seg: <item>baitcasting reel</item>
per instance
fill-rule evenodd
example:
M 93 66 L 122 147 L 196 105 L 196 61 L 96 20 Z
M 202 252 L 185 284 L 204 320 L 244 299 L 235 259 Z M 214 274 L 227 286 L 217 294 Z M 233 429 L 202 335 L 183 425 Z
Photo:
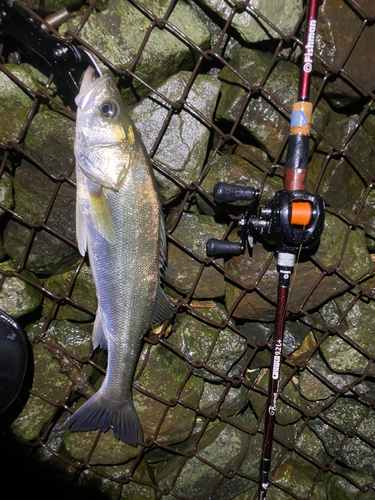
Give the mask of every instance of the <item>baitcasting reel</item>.
M 215 185 L 213 196 L 217 203 L 227 203 L 235 201 L 249 201 L 250 203 L 243 219 L 239 220 L 241 242 L 233 242 L 211 239 L 207 243 L 206 250 L 207 256 L 218 257 L 233 255 L 239 255 L 245 251 L 247 241 L 251 249 L 253 245 L 253 234 L 259 234 L 269 243 L 276 246 L 278 251 L 296 254 L 301 246 L 304 250 L 314 247 L 318 242 L 324 226 L 324 204 L 322 198 L 318 195 L 313 195 L 302 190 L 288 191 L 282 190 L 275 193 L 273 200 L 267 205 L 259 206 L 259 214 L 250 214 L 252 205 L 259 195 L 258 191 L 251 187 L 241 187 L 221 182 Z

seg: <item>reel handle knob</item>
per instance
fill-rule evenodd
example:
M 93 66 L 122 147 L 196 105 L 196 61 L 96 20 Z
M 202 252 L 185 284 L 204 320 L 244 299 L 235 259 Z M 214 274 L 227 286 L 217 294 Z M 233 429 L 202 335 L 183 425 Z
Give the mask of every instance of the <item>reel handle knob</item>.
M 215 185 L 213 193 L 214 198 L 216 203 L 225 203 L 237 201 L 252 201 L 258 196 L 258 192 L 255 188 L 246 186 L 238 186 L 230 184 L 224 182 L 220 182 Z
M 244 246 L 242 242 L 234 242 L 224 241 L 213 238 L 207 241 L 206 248 L 206 252 L 207 256 L 212 257 L 219 257 L 227 255 L 240 255 L 244 250 Z

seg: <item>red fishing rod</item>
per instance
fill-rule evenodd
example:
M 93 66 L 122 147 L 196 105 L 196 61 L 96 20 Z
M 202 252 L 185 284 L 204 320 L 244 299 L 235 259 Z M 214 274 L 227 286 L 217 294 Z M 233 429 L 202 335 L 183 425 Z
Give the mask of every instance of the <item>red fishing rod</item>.
M 244 251 L 247 242 L 252 246 L 252 233 L 260 234 L 267 242 L 276 246 L 277 252 L 278 288 L 272 356 L 265 421 L 264 434 L 260 472 L 259 499 L 265 500 L 268 488 L 277 401 L 279 394 L 279 383 L 283 344 L 284 328 L 291 276 L 293 272 L 297 253 L 304 250 L 311 249 L 318 244 L 324 225 L 324 205 L 320 196 L 305 192 L 305 183 L 307 171 L 312 105 L 309 100 L 313 55 L 319 0 L 309 0 L 307 8 L 307 17 L 300 78 L 298 100 L 293 106 L 284 176 L 284 190 L 277 192 L 269 205 L 259 207 L 259 213 L 254 215 L 250 205 L 244 217 L 240 222 L 242 242 L 231 242 L 212 239 L 208 241 L 206 251 L 208 256 L 238 255 Z M 241 200 L 255 201 L 258 194 L 254 188 L 237 186 L 219 182 L 215 187 L 213 195 L 216 202 L 223 203 Z
M 309 0 L 307 8 L 307 15 L 299 87 L 298 101 L 293 105 L 286 163 L 284 177 L 284 196 L 290 197 L 290 227 L 310 228 L 316 222 L 317 229 L 314 239 L 319 239 L 323 229 L 324 219 L 324 208 L 321 198 L 317 196 L 311 197 L 305 191 L 305 181 L 307 172 L 312 104 L 309 100 L 313 54 L 318 12 L 318 0 Z M 303 237 L 300 244 L 291 249 L 282 244 L 278 252 L 277 263 L 279 276 L 272 359 L 269 381 L 261 466 L 261 477 L 259 491 L 259 500 L 265 500 L 268 487 L 277 400 L 279 391 L 280 370 L 283 342 L 285 318 L 290 284 L 290 278 L 294 268 L 297 250 L 313 246 L 318 242 L 307 243 Z

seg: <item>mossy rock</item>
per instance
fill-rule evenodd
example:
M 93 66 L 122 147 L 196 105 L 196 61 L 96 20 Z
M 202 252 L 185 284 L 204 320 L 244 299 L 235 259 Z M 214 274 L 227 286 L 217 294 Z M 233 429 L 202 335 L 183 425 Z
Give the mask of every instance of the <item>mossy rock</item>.
M 169 204 L 183 191 L 175 177 L 188 184 L 196 181 L 206 160 L 207 148 L 211 133 L 210 128 L 191 110 L 182 108 L 180 112 L 173 114 L 153 157 L 158 162 L 171 172 L 172 177 L 155 170 L 155 174 L 159 187 L 159 193 L 162 204 Z M 130 114 L 148 151 L 152 150 L 157 139 L 161 125 L 167 118 L 169 105 L 156 94 L 152 94 L 130 110 Z M 212 120 L 220 88 L 220 82 L 211 75 L 197 75 L 187 97 L 189 103 L 209 120 Z M 191 73 L 182 71 L 168 78 L 157 90 L 172 102 L 179 100 L 191 77 Z
M 199 255 L 204 258 L 206 257 L 206 243 L 211 238 L 221 238 L 226 229 L 226 225 L 216 223 L 212 217 L 193 214 L 183 213 L 176 228 L 173 233 L 173 237 L 177 239 L 180 243 Z M 186 253 L 180 246 L 170 242 L 168 245 L 168 264 L 165 274 L 165 282 L 178 291 L 183 293 L 187 293 L 191 290 L 201 265 L 197 260 Z M 205 266 L 201 276 L 192 296 L 197 299 L 213 299 L 225 296 L 225 287 L 224 276 L 213 266 Z M 218 264 L 224 265 L 223 259 L 218 259 Z M 168 225 L 173 224 L 173 217 L 168 221 Z
M 6 172 L 4 172 L 0 179 L 0 203 L 6 207 L 11 209 L 14 205 L 13 192 L 13 186 L 12 177 Z M 2 209 L 0 209 L 0 216 L 6 212 Z
M 3 118 L 0 122 L 0 141 L 6 143 L 9 141 L 17 141 L 19 134 L 33 103 L 34 96 L 29 94 L 21 89 L 13 80 L 2 71 L 0 74 L 0 93 L 1 97 L 0 108 L 0 116 Z M 32 77 L 29 70 L 29 65 L 25 64 L 18 65 L 12 64 L 4 64 L 5 68 L 18 80 L 35 92 L 44 87 Z
M 340 335 L 329 335 L 319 347 L 325 360 L 332 370 L 339 373 L 348 373 L 360 375 L 365 371 L 369 363 L 369 359 Z M 373 356 L 375 352 L 372 340 L 372 328 L 374 313 L 374 303 L 373 299 L 362 298 L 357 301 L 345 315 L 345 323 L 339 326 L 346 337 L 357 344 L 370 355 Z M 352 291 L 340 297 L 335 298 L 333 302 L 336 307 L 339 316 L 344 313 L 352 301 L 355 295 Z M 328 307 L 322 310 L 323 316 L 326 320 Z M 375 374 L 375 367 L 370 367 L 369 375 Z
M 247 346 L 246 339 L 234 332 L 228 327 L 221 329 L 216 339 L 217 327 L 205 323 L 205 318 L 218 324 L 225 319 L 227 314 L 224 307 L 220 304 L 216 302 L 215 307 L 198 309 L 200 315 L 190 312 L 179 316 L 169 341 L 174 346 L 181 350 L 186 357 L 188 361 L 197 362 L 205 362 L 209 367 L 225 376 L 236 362 L 239 360 L 246 350 Z M 207 380 L 214 382 L 221 382 L 222 378 L 218 375 L 209 371 L 204 368 L 194 368 L 194 374 Z M 215 340 L 215 344 L 208 360 L 206 361 L 207 354 Z
M 130 66 L 134 57 L 138 52 L 150 23 L 150 17 L 135 5 L 126 0 L 109 0 L 107 10 L 92 13 L 80 32 L 80 37 L 100 53 L 116 67 L 123 69 Z M 179 71 L 191 69 L 199 56 L 199 52 L 186 43 L 179 37 L 165 29 L 154 29 L 151 34 L 134 71 L 139 78 L 155 88 L 165 81 L 169 77 Z M 179 29 L 199 47 L 204 50 L 209 49 L 210 37 L 208 30 L 188 5 L 182 2 L 177 2 L 167 20 Z M 145 5 L 159 18 L 163 18 L 168 8 L 169 4 L 167 0 L 146 0 Z M 148 93 L 148 89 L 134 79 L 132 88 L 124 90 L 126 99 L 134 101 Z M 78 17 L 59 27 L 60 34 L 64 34 L 68 30 L 74 30 L 82 18 Z
M 340 462 L 353 469 L 359 472 L 375 476 L 375 468 L 373 459 L 374 451 L 372 446 L 360 438 L 362 434 L 367 440 L 374 441 L 375 437 L 375 410 L 368 411 L 368 407 L 353 398 L 343 398 L 341 397 L 323 412 L 323 418 L 318 417 L 310 421 L 308 425 L 317 435 L 323 442 L 328 454 L 334 457 L 340 452 Z M 344 438 L 347 433 L 355 433 L 347 439 Z M 357 430 L 360 435 L 355 435 Z
M 37 223 L 44 219 L 47 209 L 56 189 L 56 183 L 52 176 L 60 176 L 68 173 L 74 157 L 73 148 L 75 129 L 74 122 L 56 112 L 48 110 L 37 114 L 33 119 L 28 130 L 25 142 L 26 151 L 47 170 L 47 174 L 27 160 L 22 160 L 21 165 L 15 169 L 14 185 L 15 211 L 32 224 Z M 78 252 L 75 246 L 75 190 L 68 182 L 62 182 L 48 217 L 47 226 L 73 243 L 69 244 L 46 230 L 37 231 L 33 240 L 26 262 L 27 269 L 39 274 L 50 274 L 68 268 L 78 260 Z M 16 220 L 10 220 L 5 228 L 4 237 L 5 248 L 9 256 L 15 260 L 19 260 L 30 235 L 30 229 Z
M 276 406 L 276 422 L 282 425 L 286 425 L 297 422 L 302 416 L 301 412 L 292 406 L 288 404 L 288 400 L 297 405 L 303 408 L 307 408 L 307 402 L 303 399 L 295 385 L 296 382 L 292 379 L 280 393 L 286 398 L 286 403 L 282 398 L 278 398 Z M 256 415 L 260 415 L 263 410 L 264 406 L 267 402 L 267 397 L 263 394 L 255 390 L 254 390 L 250 397 L 250 403 L 255 411 Z M 269 369 L 264 376 L 256 384 L 261 388 L 268 390 L 269 376 Z M 285 375 L 281 372 L 280 384 L 282 384 L 285 379 Z
M 90 268 L 84 263 L 75 281 L 73 289 L 70 298 L 76 302 L 85 306 L 95 311 L 97 307 L 97 301 L 94 282 Z M 69 286 L 76 270 L 76 266 L 68 270 L 60 273 L 54 274 L 47 279 L 44 283 L 44 287 L 50 292 L 56 295 L 65 293 Z M 64 304 L 59 304 L 56 317 L 60 319 L 82 322 L 87 321 L 93 321 L 95 316 L 68 303 Z M 43 306 L 43 313 L 46 317 L 52 305 L 51 299 L 45 298 Z
M 295 496 L 302 498 L 306 497 L 312 492 L 310 498 L 314 500 L 320 500 L 325 498 L 325 492 L 326 488 L 325 479 L 324 475 L 321 480 L 318 480 L 319 468 L 305 459 L 295 454 L 279 466 L 274 475 L 274 481 L 276 485 L 279 485 Z M 318 479 L 317 483 L 314 482 Z
M 250 5 L 254 8 L 259 10 L 265 18 L 269 20 L 277 29 L 287 36 L 292 33 L 302 11 L 302 4 L 301 0 L 290 0 L 286 2 L 281 0 L 251 0 Z M 243 40 L 250 43 L 265 42 L 280 39 L 280 34 L 275 31 L 258 16 L 248 9 L 244 9 L 244 11 L 235 14 L 231 23 L 231 27 L 235 29 L 241 36 Z M 231 14 L 232 9 L 235 4 L 234 2 L 221 0 L 202 0 L 205 6 L 213 11 L 225 21 L 226 21 Z
M 0 291 L 0 308 L 2 309 L 11 316 L 17 318 L 33 311 L 41 304 L 43 295 L 40 291 L 21 279 L 16 277 L 6 277 L 3 285 Z M 4 271 L 16 271 L 17 267 L 15 262 L 9 260 L 4 262 L 0 263 L 0 269 Z M 37 277 L 31 272 L 27 270 L 23 270 L 21 273 L 25 278 L 41 286 L 41 284 Z
M 11 427 L 12 432 L 23 440 L 28 441 L 34 440 L 42 431 L 44 426 L 55 412 L 55 405 L 41 398 L 45 398 L 57 405 L 60 401 L 64 401 L 71 385 L 71 381 L 66 376 L 59 371 L 59 364 L 44 347 L 43 343 L 39 343 L 34 346 L 33 352 L 34 362 L 34 376 L 32 389 L 37 395 L 31 394 L 25 406 L 19 416 L 12 422 Z

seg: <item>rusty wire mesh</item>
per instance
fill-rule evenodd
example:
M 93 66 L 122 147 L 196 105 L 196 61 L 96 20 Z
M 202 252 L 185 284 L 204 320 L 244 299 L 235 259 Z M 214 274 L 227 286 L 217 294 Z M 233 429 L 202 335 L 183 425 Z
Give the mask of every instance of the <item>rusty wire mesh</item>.
M 221 24 L 222 32 L 215 45 L 204 51 L 168 20 L 178 0 L 172 0 L 163 18 L 158 17 L 140 1 L 130 0 L 149 20 L 149 28 L 144 34 L 144 40 L 128 68 L 120 70 L 81 39 L 80 33 L 95 8 L 96 0 L 92 0 L 75 31 L 66 33 L 66 39 L 89 48 L 119 79 L 136 80 L 148 90 L 156 91 L 137 76 L 137 64 L 153 30 L 167 30 L 199 53 L 189 80 L 179 99 L 171 103 L 165 96 L 160 96 L 167 104 L 168 114 L 161 126 L 150 154 L 153 167 L 164 176 L 169 177 L 181 188 L 177 206 L 172 206 L 175 217 L 168 231 L 168 240 L 201 264 L 189 293 L 182 294 L 177 303 L 179 313 L 188 310 L 217 329 L 214 340 L 205 359 L 191 359 L 173 345 L 163 331 L 158 336 L 144 338 L 147 345 L 162 344 L 189 364 L 189 371 L 175 397 L 168 402 L 134 384 L 135 390 L 161 402 L 165 407 L 164 413 L 155 426 L 155 435 L 144 442 L 128 475 L 119 479 L 103 472 L 89 463 L 101 432 L 84 461 L 76 462 L 50 447 L 49 438 L 51 431 L 61 417 L 72 411 L 70 400 L 74 387 L 59 401 L 50 400 L 30 388 L 30 393 L 45 400 L 51 407 L 51 416 L 35 441 L 21 445 L 34 449 L 43 448 L 55 456 L 55 460 L 76 469 L 76 477 L 87 469 L 118 483 L 118 499 L 129 482 L 147 485 L 155 492 L 155 498 L 194 498 L 175 493 L 173 489 L 183 468 L 193 459 L 218 472 L 217 479 L 201 498 L 215 498 L 215 493 L 225 482 L 229 484 L 236 476 L 248 480 L 252 495 L 245 498 L 257 498 L 255 484 L 260 478 L 247 475 L 239 470 L 247 452 L 252 454 L 252 444 L 256 436 L 262 435 L 265 404 L 256 422 L 250 429 L 221 414 L 220 407 L 231 387 L 243 386 L 253 393 L 266 394 L 265 386 L 248 376 L 258 353 L 271 351 L 272 328 L 262 340 L 249 339 L 240 327 L 232 320 L 234 311 L 247 292 L 255 293 L 275 306 L 276 300 L 276 281 L 273 295 L 263 289 L 262 280 L 273 261 L 273 256 L 265 260 L 256 280 L 249 283 L 244 276 L 235 276 L 213 259 L 203 257 L 181 242 L 173 235 L 186 205 L 197 193 L 213 205 L 213 196 L 202 188 L 201 183 L 218 153 L 231 147 L 240 147 L 264 166 L 261 191 L 270 177 L 283 171 L 282 160 L 287 143 L 286 136 L 272 162 L 259 157 L 246 145 L 240 123 L 248 103 L 260 96 L 272 104 L 279 114 L 289 118 L 292 111 L 282 103 L 282 97 L 270 91 L 267 84 L 276 60 L 286 48 L 301 46 L 304 10 L 291 35 L 285 36 L 256 9 L 247 2 L 231 2 L 231 15 Z M 349 213 L 323 193 L 326 206 L 346 223 L 346 232 L 341 253 L 334 265 L 327 266 L 313 254 L 309 258 L 320 273 L 312 287 L 299 301 L 299 307 L 289 307 L 287 320 L 298 315 L 310 320 L 322 334 L 303 361 L 298 361 L 285 354 L 284 361 L 290 363 L 291 369 L 280 387 L 281 392 L 304 369 L 308 369 L 335 395 L 323 405 L 302 407 L 281 393 L 281 401 L 299 411 L 303 417 L 303 423 L 296 438 L 287 444 L 276 436 L 275 440 L 281 447 L 281 453 L 272 470 L 276 498 L 318 498 L 316 490 L 318 484 L 327 473 L 339 474 L 362 493 L 375 490 L 375 480 L 366 484 L 360 483 L 340 468 L 342 451 L 347 441 L 356 438 L 375 449 L 375 441 L 364 435 L 360 428 L 361 423 L 374 409 L 374 399 L 363 395 L 357 388 L 360 383 L 368 378 L 374 359 L 373 354 L 351 339 L 342 327 L 349 312 L 360 301 L 372 302 L 373 292 L 371 282 L 358 283 L 356 279 L 346 274 L 341 266 L 350 234 L 358 228 L 366 227 L 369 232 L 375 230 L 363 216 L 363 207 L 373 187 L 375 176 L 359 159 L 350 153 L 348 146 L 372 111 L 375 94 L 345 68 L 346 62 L 354 50 L 364 30 L 371 29 L 375 16 L 362 5 L 352 0 L 341 0 L 358 16 L 359 28 L 340 64 L 334 67 L 319 58 L 325 72 L 320 78 L 320 86 L 314 98 L 314 107 L 318 103 L 328 82 L 339 77 L 362 95 L 361 107 L 356 124 L 336 143 L 315 127 L 315 132 L 330 145 L 330 150 L 323 158 L 314 188 L 315 192 L 321 192 L 322 181 L 331 161 L 345 158 L 366 183 L 354 211 Z M 93 310 L 84 303 L 78 303 L 71 298 L 75 283 L 84 262 L 83 257 L 79 262 L 68 286 L 64 293 L 54 294 L 21 274 L 36 235 L 46 231 L 76 249 L 76 243 L 57 232 L 48 221 L 59 192 L 64 185 L 76 186 L 72 179 L 74 162 L 66 166 L 66 172 L 58 176 L 51 174 L 48 167 L 30 156 L 23 148 L 23 139 L 42 102 L 52 102 L 74 120 L 74 113 L 51 95 L 52 74 L 43 89 L 34 91 L 0 64 L 0 70 L 32 99 L 32 104 L 16 139 L 0 146 L 3 152 L 0 175 L 5 172 L 7 162 L 14 157 L 28 159 L 55 187 L 42 219 L 37 222 L 31 221 L 5 206 L 0 207 L 7 212 L 7 220 L 16 220 L 29 230 L 29 236 L 15 270 L 1 271 L 0 288 L 8 277 L 16 277 L 32 285 L 53 303 L 45 320 L 43 332 L 32 340 L 33 346 L 39 343 L 49 344 L 44 336 L 59 307 L 66 304 L 92 314 Z M 207 155 L 206 162 L 195 182 L 188 184 L 153 158 L 174 114 L 182 109 L 190 111 L 211 129 L 213 151 Z M 259 85 L 254 86 L 235 70 L 224 56 L 222 42 L 231 30 L 231 24 L 235 14 L 244 10 L 259 16 L 281 39 L 274 44 L 273 56 Z M 199 113 L 189 101 L 189 92 L 197 75 L 223 66 L 237 75 L 247 93 L 233 126 L 225 128 Z M 309 362 L 325 340 L 335 334 L 365 358 L 367 365 L 360 377 L 339 389 Z M 198 446 L 210 423 L 218 419 L 241 430 L 246 438 L 245 454 L 229 468 L 223 470 L 199 455 Z M 192 298 L 205 268 L 214 267 L 239 289 L 237 298 L 221 323 L 217 323 L 202 314 Z M 334 324 L 327 324 L 305 306 L 321 282 L 333 274 L 355 291 L 352 301 Z M 169 409 L 180 405 L 195 412 L 204 424 L 187 451 L 158 442 L 158 434 Z M 236 334 L 247 339 L 251 348 L 239 374 L 233 376 L 215 371 L 208 362 L 220 332 L 227 327 Z M 225 390 L 216 403 L 216 409 L 208 414 L 183 401 L 179 397 L 195 368 L 203 368 L 218 376 L 225 382 Z M 342 436 L 342 442 L 337 453 L 324 463 L 302 450 L 297 441 L 311 420 L 318 417 L 323 423 L 332 425 Z M 149 450 L 155 448 L 184 458 L 173 480 L 164 488 L 134 475 L 138 465 Z M 297 455 L 315 466 L 316 476 L 302 496 L 275 479 L 275 474 L 287 456 Z M 352 428 L 348 429 L 329 419 L 322 413 L 347 393 L 361 401 L 364 412 Z M 228 226 L 221 238 L 225 239 L 235 226 L 238 216 L 227 211 Z M 93 365 L 103 372 L 90 358 L 80 359 L 68 353 L 80 363 Z M 47 476 L 53 472 L 44 472 L 38 483 L 48 482 Z M 30 15 L 35 17 L 32 1 L 27 8 Z M 140 372 L 135 375 L 138 380 L 147 361 L 148 352 Z M 15 467 L 19 458 L 13 453 L 11 460 Z M 32 468 L 28 478 L 39 473 L 37 469 Z M 30 467 L 30 462 L 21 463 L 25 468 Z M 19 478 L 24 472 L 18 468 Z M 283 492 L 291 496 L 280 496 Z

